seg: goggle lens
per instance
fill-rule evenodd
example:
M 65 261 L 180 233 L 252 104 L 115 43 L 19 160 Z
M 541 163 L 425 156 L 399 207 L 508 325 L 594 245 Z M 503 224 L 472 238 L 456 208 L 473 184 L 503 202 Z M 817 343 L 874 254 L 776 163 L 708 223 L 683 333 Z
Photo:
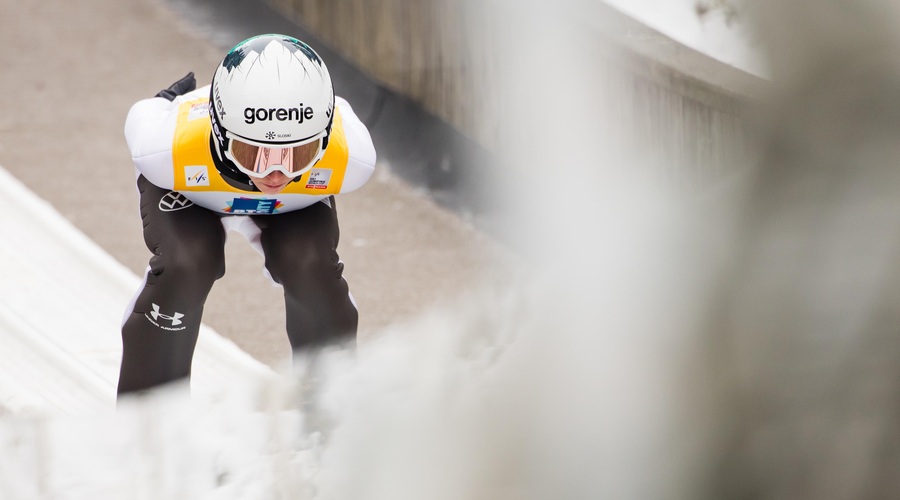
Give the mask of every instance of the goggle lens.
M 318 158 L 321 147 L 321 138 L 313 142 L 288 148 L 264 147 L 246 143 L 232 138 L 226 155 L 235 162 L 239 169 L 251 177 L 262 178 L 277 170 L 289 177 L 294 178 L 305 173 Z

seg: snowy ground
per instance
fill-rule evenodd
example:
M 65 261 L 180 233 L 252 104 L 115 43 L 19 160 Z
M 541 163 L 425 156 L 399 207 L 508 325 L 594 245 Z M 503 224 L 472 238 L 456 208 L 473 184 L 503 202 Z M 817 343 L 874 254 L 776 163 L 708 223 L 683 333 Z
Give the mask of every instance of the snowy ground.
M 121 348 L 117 333 L 127 304 L 140 280 L 77 230 L 51 207 L 0 167 L 0 229 L 7 237 L 0 240 L 0 259 L 4 264 L 0 272 L 0 346 L 0 404 L 6 413 L 17 415 L 79 414 L 91 411 L 114 408 L 115 392 Z M 274 373 L 204 326 L 199 345 L 194 381 L 201 388 L 212 388 L 230 375 L 261 377 Z

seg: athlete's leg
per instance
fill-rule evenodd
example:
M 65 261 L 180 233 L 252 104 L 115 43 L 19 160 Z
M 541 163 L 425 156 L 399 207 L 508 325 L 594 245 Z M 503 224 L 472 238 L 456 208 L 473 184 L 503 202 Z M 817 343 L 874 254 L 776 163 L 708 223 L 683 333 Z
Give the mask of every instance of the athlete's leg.
M 265 265 L 274 281 L 282 285 L 284 289 L 286 312 L 286 327 L 292 348 L 295 352 L 303 348 L 353 338 L 357 332 L 358 312 L 350 296 L 347 284 L 342 275 L 344 265 L 340 262 L 337 252 L 339 233 L 338 221 L 333 197 L 326 202 L 320 202 L 301 210 L 267 216 L 253 216 L 253 221 L 261 228 L 260 242 L 265 258 Z
M 225 234 L 219 215 L 192 204 L 182 197 L 153 185 L 142 176 L 138 178 L 145 244 L 153 253 L 143 287 L 134 300 L 133 306 L 126 316 L 122 330 L 123 354 L 118 387 L 119 394 L 142 390 L 189 376 L 192 357 L 198 334 L 204 304 L 214 281 L 223 275 L 225 269 L 224 252 Z

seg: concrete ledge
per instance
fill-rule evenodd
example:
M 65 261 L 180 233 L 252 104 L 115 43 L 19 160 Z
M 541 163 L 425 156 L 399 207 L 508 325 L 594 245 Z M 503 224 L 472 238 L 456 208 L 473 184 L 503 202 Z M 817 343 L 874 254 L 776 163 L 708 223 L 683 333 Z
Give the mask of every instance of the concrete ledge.
M 125 308 L 141 280 L 77 230 L 48 204 L 35 195 L 5 170 L 0 168 L 0 252 L 0 407 L 0 413 L 20 415 L 50 413 L 77 414 L 115 406 L 115 391 L 121 352 L 120 327 Z M 234 377 L 255 379 L 275 376 L 274 372 L 204 325 L 201 331 L 194 362 L 192 385 L 195 392 L 226 390 Z
M 601 1 L 593 0 L 580 0 L 577 5 L 586 15 L 579 16 L 580 19 L 601 32 L 614 42 L 627 50 L 644 58 L 649 63 L 655 63 L 666 67 L 682 75 L 703 83 L 721 92 L 745 98 L 758 98 L 763 97 L 771 85 L 768 80 L 710 56 L 685 45 L 632 17 Z M 692 89 L 686 86 L 678 90 L 690 94 Z

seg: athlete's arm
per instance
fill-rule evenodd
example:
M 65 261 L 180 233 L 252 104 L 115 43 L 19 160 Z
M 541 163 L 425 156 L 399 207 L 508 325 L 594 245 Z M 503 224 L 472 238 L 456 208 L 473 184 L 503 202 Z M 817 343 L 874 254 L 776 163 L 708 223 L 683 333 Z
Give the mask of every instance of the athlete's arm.
M 165 189 L 172 189 L 174 185 L 172 161 L 172 143 L 176 124 L 179 105 L 185 101 L 208 95 L 209 86 L 173 97 L 172 101 L 165 97 L 155 97 L 139 101 L 133 105 L 127 116 L 124 131 L 126 139 L 134 164 L 140 173 L 156 186 Z M 181 86 L 176 90 L 183 91 L 190 83 L 189 78 L 193 75 L 189 75 L 172 86 Z
M 163 189 L 171 189 L 174 185 L 171 163 L 171 154 L 172 136 L 174 132 L 176 109 L 172 102 L 160 96 L 139 101 L 133 105 L 127 116 L 124 130 L 126 141 L 136 168 L 152 183 Z
M 172 102 L 176 97 L 183 95 L 196 89 L 196 80 L 193 72 L 189 72 L 187 75 L 174 83 L 167 88 L 162 90 L 156 94 L 156 97 L 162 97 Z
M 336 97 L 336 105 L 340 111 L 344 133 L 347 141 L 349 154 L 348 163 L 341 189 L 342 193 L 356 190 L 366 183 L 374 172 L 376 161 L 376 154 L 369 131 L 354 112 L 348 102 L 340 97 Z

